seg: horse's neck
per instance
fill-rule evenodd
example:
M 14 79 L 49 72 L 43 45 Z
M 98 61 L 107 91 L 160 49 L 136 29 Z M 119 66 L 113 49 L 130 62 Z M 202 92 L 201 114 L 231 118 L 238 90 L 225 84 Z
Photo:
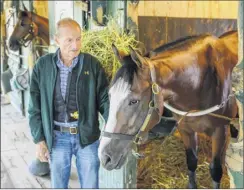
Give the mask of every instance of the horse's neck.
M 154 65 L 155 65 L 156 76 L 158 85 L 163 89 L 164 89 L 164 94 L 165 98 L 169 97 L 170 98 L 172 103 L 176 100 L 180 100 L 180 102 L 182 102 L 181 98 L 193 105 L 195 104 L 197 100 L 195 100 L 196 96 L 197 95 L 193 95 L 198 93 L 200 89 L 201 81 L 201 71 L 197 63 L 195 64 L 191 64 L 196 58 L 197 57 L 193 58 L 187 56 L 189 55 L 182 55 L 182 58 L 181 56 L 172 58 L 173 59 L 167 58 L 168 59 L 157 60 Z M 188 60 L 190 64 L 186 64 L 181 61 L 185 60 L 184 61 Z M 179 105 L 179 107 L 184 108 Z M 191 94 L 190 96 L 188 95 Z
M 49 45 L 49 26 L 48 19 L 45 18 L 35 14 L 36 13 L 32 13 L 33 20 L 37 26 L 38 28 L 38 36 L 44 40 L 47 45 Z
M 172 82 L 173 81 L 179 81 L 183 83 L 185 82 L 189 85 L 192 85 L 194 89 L 195 88 L 196 88 L 199 82 L 200 74 L 200 67 L 198 63 L 199 62 L 197 53 L 189 53 L 186 51 L 183 53 L 180 52 L 175 55 L 171 57 L 165 57 L 160 58 L 160 56 L 156 61 L 155 59 L 154 64 L 159 84 L 163 87 L 169 86 Z

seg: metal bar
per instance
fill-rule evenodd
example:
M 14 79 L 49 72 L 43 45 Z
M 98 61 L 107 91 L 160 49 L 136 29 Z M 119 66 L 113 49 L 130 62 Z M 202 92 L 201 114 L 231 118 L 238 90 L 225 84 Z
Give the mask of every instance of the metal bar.
M 127 29 L 127 0 L 124 0 L 124 30 L 126 33 Z

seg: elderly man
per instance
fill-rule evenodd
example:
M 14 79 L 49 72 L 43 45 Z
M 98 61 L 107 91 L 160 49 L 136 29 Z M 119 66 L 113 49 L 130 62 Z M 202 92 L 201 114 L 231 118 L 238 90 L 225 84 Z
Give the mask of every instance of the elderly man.
M 77 22 L 69 18 L 65 18 L 58 22 L 56 31 L 55 40 L 59 48 L 54 54 L 48 54 L 40 58 L 37 62 L 33 70 L 30 87 L 29 118 L 29 123 L 32 135 L 37 147 L 37 156 L 41 162 L 50 162 L 52 188 L 68 188 L 71 166 L 71 161 L 73 154 L 76 158 L 76 164 L 81 188 L 98 188 L 98 173 L 100 164 L 98 157 L 99 138 L 100 134 L 98 116 L 99 111 L 102 115 L 106 122 L 109 110 L 109 101 L 107 89 L 108 85 L 104 70 L 97 59 L 90 55 L 80 52 L 80 48 L 82 43 L 81 34 L 81 28 Z

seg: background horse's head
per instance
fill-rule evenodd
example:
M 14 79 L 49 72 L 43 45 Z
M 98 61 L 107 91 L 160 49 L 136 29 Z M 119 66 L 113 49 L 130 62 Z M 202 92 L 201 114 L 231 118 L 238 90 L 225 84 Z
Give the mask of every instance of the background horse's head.
M 33 21 L 32 17 L 32 13 L 30 12 L 25 8 L 24 12 L 23 10 L 19 11 L 18 16 L 18 20 L 13 32 L 9 39 L 9 46 L 10 50 L 15 51 L 17 51 L 20 47 L 21 46 L 25 46 L 25 48 L 28 44 L 26 43 L 32 41 L 35 36 L 36 36 L 38 31 L 37 32 L 36 26 Z
M 102 134 L 99 150 L 99 157 L 102 164 L 107 170 L 118 169 L 125 163 L 127 154 L 131 150 L 134 138 L 125 138 L 129 136 L 135 137 L 143 124 L 149 109 L 149 104 L 152 98 L 152 88 L 151 90 L 152 83 L 149 66 L 147 63 L 147 58 L 143 58 L 140 54 L 131 48 L 130 49 L 130 54 L 123 57 L 114 45 L 113 47 L 114 52 L 122 65 L 116 74 L 113 80 L 109 91 L 110 101 L 110 108 L 108 121 L 104 130 L 106 132 L 113 136 L 110 137 Z M 152 116 L 148 124 L 149 128 L 155 125 L 159 120 L 157 113 L 152 113 Z M 162 115 L 162 108 L 160 111 Z

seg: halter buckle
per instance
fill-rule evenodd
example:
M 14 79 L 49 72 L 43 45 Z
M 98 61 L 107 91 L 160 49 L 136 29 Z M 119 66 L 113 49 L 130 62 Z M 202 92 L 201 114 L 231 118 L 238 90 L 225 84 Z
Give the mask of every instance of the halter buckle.
M 133 142 L 136 144 L 139 144 L 139 142 L 141 139 L 142 138 L 138 135 L 135 136 L 137 137 L 135 137 Z
M 152 90 L 154 94 L 159 94 L 159 88 L 158 84 L 154 82 L 152 85 Z
M 77 134 L 77 127 L 70 127 L 69 130 L 70 130 L 70 134 Z
M 154 102 L 151 100 L 149 103 L 149 108 L 154 108 Z

